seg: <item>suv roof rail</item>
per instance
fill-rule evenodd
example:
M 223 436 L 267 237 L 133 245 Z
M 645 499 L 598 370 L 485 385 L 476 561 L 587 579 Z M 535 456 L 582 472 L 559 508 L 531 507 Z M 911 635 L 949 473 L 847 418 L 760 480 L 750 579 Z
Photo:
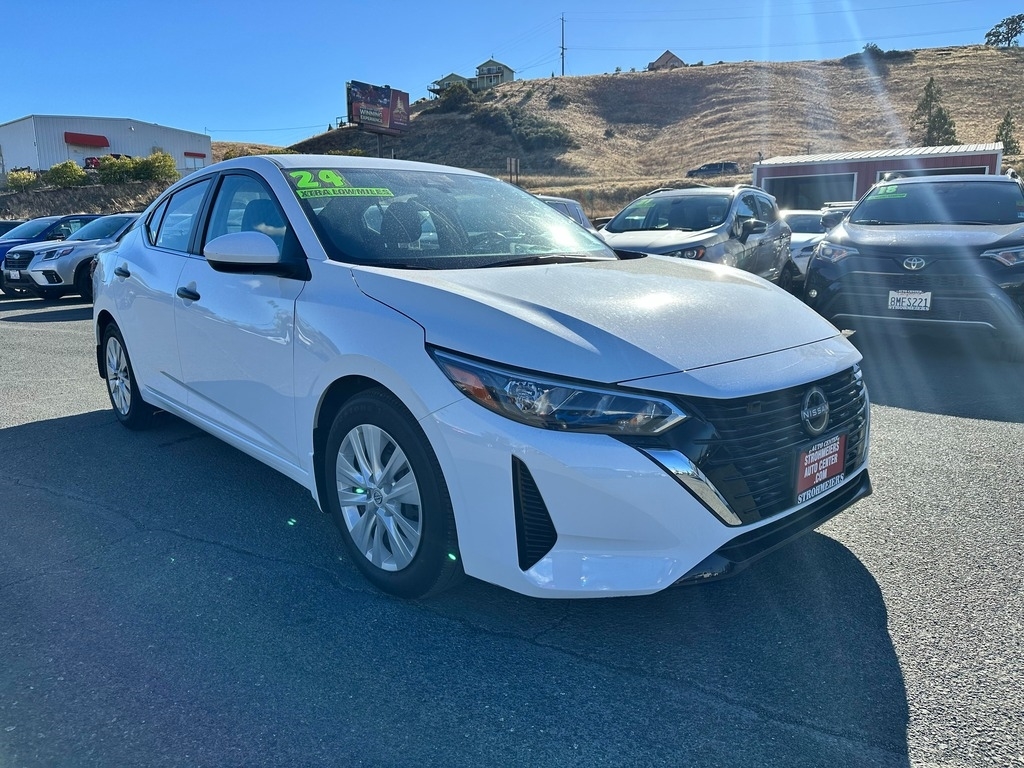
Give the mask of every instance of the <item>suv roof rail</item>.
M 828 208 L 851 207 L 856 205 L 857 201 L 853 200 L 849 201 L 827 201 L 822 204 L 822 208 Z

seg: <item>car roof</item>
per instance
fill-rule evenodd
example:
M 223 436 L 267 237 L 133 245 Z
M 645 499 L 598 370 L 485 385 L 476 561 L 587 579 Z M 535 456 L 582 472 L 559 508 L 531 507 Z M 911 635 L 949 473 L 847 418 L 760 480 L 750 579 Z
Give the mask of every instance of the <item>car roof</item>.
M 466 169 L 415 161 L 342 155 L 291 154 L 245 156 L 223 161 L 203 168 L 199 173 L 234 167 L 253 168 L 266 168 L 266 163 L 271 163 L 281 169 L 306 168 L 351 168 L 409 170 L 418 170 L 436 172 L 445 172 L 457 174 L 493 178 L 484 174 Z

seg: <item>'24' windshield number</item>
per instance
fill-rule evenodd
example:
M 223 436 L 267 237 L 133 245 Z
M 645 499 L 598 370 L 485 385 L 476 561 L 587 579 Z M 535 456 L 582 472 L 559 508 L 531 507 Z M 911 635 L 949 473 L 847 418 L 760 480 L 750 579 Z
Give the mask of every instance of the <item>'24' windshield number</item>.
M 319 189 L 325 184 L 335 187 L 345 187 L 349 185 L 335 170 L 323 169 L 316 172 L 315 178 L 312 172 L 303 170 L 292 172 L 289 175 L 296 180 L 296 187 L 299 189 Z

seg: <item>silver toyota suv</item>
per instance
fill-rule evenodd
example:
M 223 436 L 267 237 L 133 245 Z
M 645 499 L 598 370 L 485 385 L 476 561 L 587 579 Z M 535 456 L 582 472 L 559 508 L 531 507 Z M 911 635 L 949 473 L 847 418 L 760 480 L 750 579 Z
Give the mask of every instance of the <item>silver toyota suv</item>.
M 21 289 L 40 298 L 51 300 L 69 294 L 77 294 L 88 301 L 92 300 L 91 263 L 98 252 L 118 241 L 137 219 L 139 213 L 120 213 L 95 218 L 65 239 L 30 243 L 14 247 L 6 255 L 4 262 L 5 286 L 12 289 Z
M 791 230 L 780 215 L 775 199 L 759 188 L 747 185 L 737 185 L 733 187 L 697 187 L 681 189 L 658 189 L 633 201 L 615 216 L 599 233 L 603 240 L 614 249 L 700 260 L 724 264 L 754 273 L 790 291 L 799 272 L 790 255 Z

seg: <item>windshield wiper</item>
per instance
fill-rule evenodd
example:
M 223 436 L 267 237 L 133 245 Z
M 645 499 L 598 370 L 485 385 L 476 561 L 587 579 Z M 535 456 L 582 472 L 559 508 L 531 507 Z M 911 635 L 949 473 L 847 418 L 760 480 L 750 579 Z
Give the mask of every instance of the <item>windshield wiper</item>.
M 608 260 L 614 260 L 609 258 L 592 256 L 585 254 L 533 254 L 487 264 L 486 267 L 499 267 L 544 264 L 567 263 Z

